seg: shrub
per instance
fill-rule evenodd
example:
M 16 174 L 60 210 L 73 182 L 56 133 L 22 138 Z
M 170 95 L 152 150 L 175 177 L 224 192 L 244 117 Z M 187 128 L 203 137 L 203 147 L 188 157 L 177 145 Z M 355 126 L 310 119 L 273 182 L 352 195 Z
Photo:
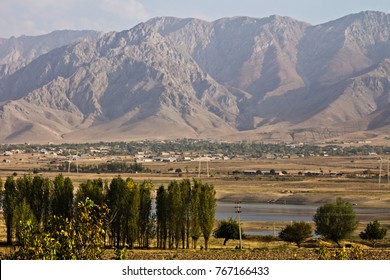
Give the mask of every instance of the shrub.
M 359 234 L 360 238 L 364 240 L 368 240 L 372 242 L 373 246 L 375 247 L 377 241 L 382 239 L 386 236 L 387 230 L 381 226 L 381 225 L 376 219 L 376 221 L 369 223 L 366 227 L 364 231 Z
M 97 205 L 91 200 L 87 198 L 84 202 L 78 202 L 76 217 L 70 221 L 61 217 L 53 216 L 46 230 L 42 231 L 29 220 L 20 222 L 19 245 L 19 249 L 11 258 L 16 259 L 39 260 L 53 260 L 58 259 L 65 260 L 78 259 L 91 260 L 100 259 L 103 253 L 104 245 L 106 221 L 108 210 L 105 205 Z
M 224 241 L 223 245 L 225 246 L 228 240 L 231 239 L 239 239 L 239 226 L 237 222 L 231 218 L 228 220 L 223 220 L 219 221 L 219 224 L 213 235 L 217 238 L 224 238 Z
M 284 241 L 288 242 L 292 242 L 296 243 L 299 248 L 301 246 L 300 245 L 303 241 L 312 236 L 312 229 L 310 224 L 302 221 L 300 222 L 294 222 L 290 225 L 287 225 L 279 234 L 279 238 Z

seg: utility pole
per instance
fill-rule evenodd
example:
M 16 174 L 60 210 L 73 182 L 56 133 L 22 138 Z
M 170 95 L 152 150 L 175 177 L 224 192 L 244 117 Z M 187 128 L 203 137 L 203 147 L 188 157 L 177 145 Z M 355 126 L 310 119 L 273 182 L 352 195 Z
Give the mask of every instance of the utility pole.
M 239 248 L 241 251 L 242 247 L 242 238 L 241 225 L 240 221 L 241 205 L 241 201 L 236 201 L 235 204 L 236 204 L 235 208 L 236 210 L 238 223 L 239 229 Z
M 68 173 L 70 173 L 71 158 L 71 154 L 69 149 L 68 151 L 69 155 L 68 164 Z
M 379 170 L 380 168 L 379 172 L 379 176 L 378 181 L 380 187 L 381 182 L 382 170 L 382 158 L 380 158 L 380 159 L 379 163 L 380 161 Z
M 208 178 L 209 176 L 209 157 L 206 162 L 207 176 Z
M 76 154 L 76 171 L 78 174 L 78 151 Z
M 201 158 L 199 155 L 199 160 L 198 173 L 198 178 L 200 178 L 201 168 Z

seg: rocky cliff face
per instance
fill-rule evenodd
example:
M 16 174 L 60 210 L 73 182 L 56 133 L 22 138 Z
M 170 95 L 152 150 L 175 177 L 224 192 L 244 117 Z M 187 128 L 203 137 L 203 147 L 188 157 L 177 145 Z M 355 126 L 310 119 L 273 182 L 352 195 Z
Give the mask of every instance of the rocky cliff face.
M 390 15 L 377 12 L 362 12 L 320 25 L 314 26 L 286 17 L 273 16 L 261 19 L 243 17 L 229 18 L 208 22 L 196 19 L 156 18 L 126 31 L 103 34 L 96 32 L 72 32 L 58 40 L 55 32 L 39 39 L 35 37 L 0 39 L 0 142 L 22 142 L 124 140 L 148 138 L 160 139 L 190 137 L 236 139 L 313 140 L 333 137 L 358 131 L 375 130 L 385 131 L 390 122 L 390 71 Z
M 95 31 L 55 31 L 49 34 L 40 36 L 22 36 L 18 38 L 13 37 L 9 39 L 0 39 L 0 78 L 6 75 L 12 74 L 21 68 L 22 68 L 41 55 L 59 47 L 84 40 L 88 41 L 91 40 L 96 40 L 103 33 Z

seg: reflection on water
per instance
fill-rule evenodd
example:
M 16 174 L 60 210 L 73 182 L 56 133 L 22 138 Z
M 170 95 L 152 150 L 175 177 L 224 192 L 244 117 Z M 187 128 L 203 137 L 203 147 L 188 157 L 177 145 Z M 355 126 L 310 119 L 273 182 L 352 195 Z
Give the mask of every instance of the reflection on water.
M 249 235 L 258 235 L 265 236 L 267 235 L 278 236 L 279 232 L 278 230 L 273 231 L 267 230 L 261 230 L 257 231 L 244 231 L 244 234 Z
M 304 205 L 297 205 L 273 204 L 257 203 L 255 204 L 251 203 L 241 203 L 241 221 L 268 222 L 278 222 L 301 221 L 312 221 L 312 218 L 315 213 L 318 206 Z M 217 206 L 216 217 L 217 220 L 223 219 L 236 218 L 235 208 L 235 204 L 227 202 L 218 202 Z

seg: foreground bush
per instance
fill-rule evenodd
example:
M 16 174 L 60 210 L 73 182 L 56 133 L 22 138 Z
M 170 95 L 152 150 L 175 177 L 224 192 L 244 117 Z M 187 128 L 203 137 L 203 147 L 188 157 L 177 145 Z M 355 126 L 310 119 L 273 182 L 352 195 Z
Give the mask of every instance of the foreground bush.
M 297 246 L 300 247 L 301 243 L 307 239 L 312 236 L 312 229 L 310 224 L 302 221 L 303 222 L 294 222 L 290 225 L 287 225 L 279 234 L 279 238 L 284 241 L 288 242 L 292 242 L 296 243 Z
M 360 238 L 364 240 L 368 240 L 372 242 L 373 246 L 375 247 L 378 240 L 384 239 L 385 235 L 386 237 L 387 229 L 383 228 L 379 222 L 378 221 L 374 221 L 374 222 L 369 223 L 366 227 L 364 231 L 359 234 Z
M 104 247 L 106 220 L 108 209 L 104 206 L 98 206 L 88 198 L 83 202 L 78 202 L 75 218 L 69 220 L 54 216 L 49 222 L 47 229 L 42 231 L 29 220 L 20 222 L 19 245 L 18 250 L 9 258 L 14 259 L 41 260 L 94 260 L 101 259 L 104 251 Z

